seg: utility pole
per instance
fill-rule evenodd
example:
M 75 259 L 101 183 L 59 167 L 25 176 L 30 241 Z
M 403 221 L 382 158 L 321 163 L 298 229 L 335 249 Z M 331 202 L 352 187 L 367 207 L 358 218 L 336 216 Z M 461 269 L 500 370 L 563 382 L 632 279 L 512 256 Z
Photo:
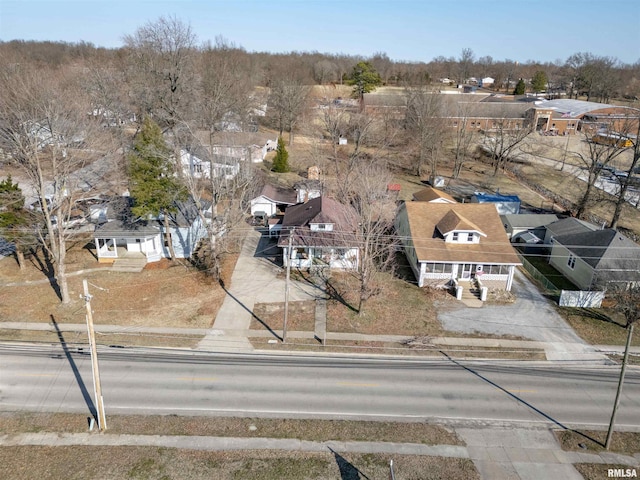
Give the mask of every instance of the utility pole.
M 290 276 L 292 251 L 292 241 L 294 232 L 294 228 L 291 228 L 289 234 L 286 264 L 285 298 L 284 315 L 282 338 L 282 343 L 286 343 L 286 334 L 288 317 L 289 301 L 290 280 Z
M 107 430 L 106 419 L 102 394 L 98 363 L 94 329 L 92 316 L 91 301 L 92 296 L 89 293 L 87 280 L 85 278 L 83 282 L 87 324 L 91 355 L 95 402 L 98 419 L 97 417 L 99 431 Z
M 633 336 L 634 323 L 628 324 L 628 334 L 621 369 L 613 410 L 605 442 L 605 450 L 609 449 L 614 428 L 617 411 L 619 406 L 621 393 L 624 380 L 632 336 Z

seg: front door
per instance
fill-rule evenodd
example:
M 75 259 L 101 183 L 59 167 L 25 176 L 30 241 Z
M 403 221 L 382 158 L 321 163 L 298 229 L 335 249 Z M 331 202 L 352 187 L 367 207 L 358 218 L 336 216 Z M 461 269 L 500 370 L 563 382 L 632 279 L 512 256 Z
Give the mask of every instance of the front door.
M 464 280 L 470 280 L 471 278 L 471 273 L 473 268 L 473 264 L 463 264 L 462 267 L 462 271 L 461 278 Z

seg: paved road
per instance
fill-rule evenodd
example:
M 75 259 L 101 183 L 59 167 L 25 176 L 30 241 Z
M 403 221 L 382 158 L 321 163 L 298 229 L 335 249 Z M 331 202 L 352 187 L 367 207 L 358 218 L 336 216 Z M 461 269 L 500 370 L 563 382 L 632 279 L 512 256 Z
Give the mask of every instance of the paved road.
M 462 364 L 447 359 L 433 360 L 328 357 L 295 355 L 221 354 L 215 355 L 192 352 L 167 352 L 160 350 L 101 349 L 100 366 L 107 413 L 132 414 L 230 415 L 276 417 L 352 418 L 406 420 L 434 419 L 447 422 L 484 422 L 602 428 L 608 423 L 619 369 L 608 367 L 594 369 L 564 368 L 513 362 L 466 362 Z M 65 352 L 59 347 L 1 346 L 0 351 L 0 410 L 89 412 L 93 394 L 90 360 L 86 353 Z M 640 371 L 632 368 L 628 375 L 618 419 L 623 428 L 640 430 Z

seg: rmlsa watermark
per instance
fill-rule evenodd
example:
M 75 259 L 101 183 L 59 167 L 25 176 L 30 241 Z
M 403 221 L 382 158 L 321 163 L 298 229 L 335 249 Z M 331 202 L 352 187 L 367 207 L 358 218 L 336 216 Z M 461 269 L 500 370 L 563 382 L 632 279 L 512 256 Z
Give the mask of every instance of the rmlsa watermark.
M 637 470 L 634 468 L 628 468 L 626 469 L 620 468 L 618 469 L 608 469 L 608 477 L 613 478 L 637 478 Z

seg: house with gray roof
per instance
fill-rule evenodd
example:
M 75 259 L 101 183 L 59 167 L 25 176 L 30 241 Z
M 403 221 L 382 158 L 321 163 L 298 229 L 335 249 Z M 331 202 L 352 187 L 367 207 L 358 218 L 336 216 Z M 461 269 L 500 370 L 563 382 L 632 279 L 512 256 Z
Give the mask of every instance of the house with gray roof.
M 619 285 L 634 284 L 640 281 L 640 246 L 614 229 L 605 229 L 568 233 L 553 236 L 549 263 L 582 290 L 602 289 L 609 285 Z
M 99 263 L 114 263 L 123 258 L 135 258 L 141 265 L 158 261 L 162 258 L 170 256 L 168 244 L 165 240 L 165 231 L 164 216 L 144 218 L 135 217 L 131 212 L 132 200 L 128 197 L 116 197 L 91 215 L 98 222 L 93 235 L 97 255 Z M 206 236 L 207 229 L 199 215 L 197 206 L 190 196 L 186 202 L 176 202 L 176 210 L 169 213 L 169 238 L 177 258 L 189 258 L 194 252 L 200 240 Z
M 514 243 L 522 235 L 526 233 L 530 233 L 539 239 L 541 244 L 545 236 L 546 230 L 546 226 L 557 221 L 558 217 L 554 214 L 505 214 L 500 216 L 502 222 L 509 239 Z

